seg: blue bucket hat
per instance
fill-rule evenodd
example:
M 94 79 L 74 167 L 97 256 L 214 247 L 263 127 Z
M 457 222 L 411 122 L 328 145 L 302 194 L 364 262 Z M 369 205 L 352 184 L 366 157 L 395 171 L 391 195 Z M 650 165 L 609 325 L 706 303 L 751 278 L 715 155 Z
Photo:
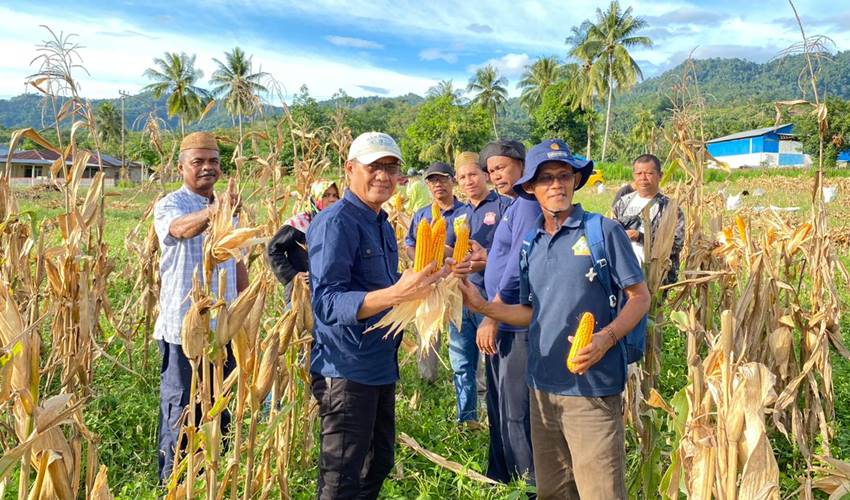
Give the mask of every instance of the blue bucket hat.
M 541 164 L 552 161 L 563 163 L 570 166 L 574 172 L 581 175 L 579 183 L 575 189 L 576 191 L 585 185 L 593 170 L 593 161 L 574 156 L 565 142 L 559 139 L 551 139 L 542 142 L 531 148 L 526 155 L 523 175 L 513 186 L 515 193 L 525 198 L 535 200 L 534 195 L 525 191 L 523 185 L 534 179 Z

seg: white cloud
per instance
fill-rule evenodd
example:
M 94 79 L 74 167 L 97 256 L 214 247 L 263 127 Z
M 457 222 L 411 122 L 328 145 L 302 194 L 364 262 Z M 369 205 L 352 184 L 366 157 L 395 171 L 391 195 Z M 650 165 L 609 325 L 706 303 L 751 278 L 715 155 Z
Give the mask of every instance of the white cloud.
M 472 65 L 467 68 L 470 73 L 474 72 L 478 69 L 485 66 L 490 65 L 497 69 L 500 75 L 506 77 L 512 81 L 517 79 L 524 71 L 526 66 L 531 64 L 531 59 L 528 54 L 522 53 L 523 54 L 509 53 L 501 57 L 490 59 L 480 64 Z
M 544 51 L 565 51 L 564 39 L 572 25 L 561 21 L 564 12 L 568 12 L 570 20 L 577 24 L 595 12 L 595 6 L 588 2 L 573 1 L 565 2 L 530 0 L 519 2 L 515 0 L 468 0 L 464 2 L 447 2 L 433 1 L 400 3 L 394 0 L 316 0 L 306 2 L 295 0 L 268 0 L 260 5 L 254 0 L 204 0 L 205 8 L 215 5 L 232 16 L 234 3 L 280 15 L 300 14 L 342 26 L 355 26 L 362 30 L 389 33 L 416 43 L 454 42 L 458 41 L 487 46 L 492 50 L 493 45 L 511 47 L 515 50 Z
M 64 13 L 53 16 L 34 15 L 0 6 L 0 19 L 4 19 L 4 29 L 0 34 L 0 43 L 4 54 L 0 61 L 0 95 L 16 95 L 22 92 L 25 78 L 37 70 L 29 64 L 37 54 L 35 45 L 48 37 L 48 33 L 38 26 L 45 23 L 58 31 L 78 34 L 83 62 L 91 75 L 78 71 L 76 75 L 83 95 L 90 98 L 117 97 L 119 89 L 135 93 L 149 82 L 141 74 L 152 65 L 153 57 L 161 57 L 164 52 L 184 50 L 197 55 L 196 65 L 205 73 L 200 85 L 207 86 L 207 80 L 215 69 L 213 57 L 221 59 L 223 53 L 237 44 L 254 57 L 253 61 L 278 79 L 291 97 L 303 83 L 309 86 L 311 94 L 319 98 L 328 98 L 341 87 L 352 96 L 370 95 L 360 85 L 378 86 L 387 90 L 389 95 L 400 95 L 412 92 L 424 94 L 438 80 L 414 76 L 379 67 L 358 56 L 335 60 L 323 54 L 312 53 L 303 47 L 292 47 L 280 42 L 271 47 L 262 41 L 250 38 L 243 33 L 237 41 L 233 36 L 219 35 L 204 39 L 195 34 L 188 35 L 147 30 L 130 22 L 115 18 L 84 18 Z M 141 36 L 116 37 L 111 34 L 135 32 Z
M 450 64 L 455 64 L 458 60 L 458 53 L 443 50 L 435 48 L 428 48 L 419 52 L 419 59 L 426 61 L 442 60 Z
M 381 49 L 385 47 L 382 44 L 364 39 L 339 36 L 328 36 L 324 38 L 330 43 L 336 46 L 347 47 L 362 49 Z

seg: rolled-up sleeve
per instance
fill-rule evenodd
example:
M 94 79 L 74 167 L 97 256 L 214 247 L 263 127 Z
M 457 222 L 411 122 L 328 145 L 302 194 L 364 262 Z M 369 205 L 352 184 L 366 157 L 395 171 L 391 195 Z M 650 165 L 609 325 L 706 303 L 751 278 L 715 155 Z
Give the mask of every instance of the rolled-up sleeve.
M 177 243 L 178 239 L 171 235 L 170 230 L 170 226 L 174 220 L 188 213 L 187 209 L 179 204 L 175 196 L 168 196 L 159 201 L 154 208 L 154 228 L 160 242 L 165 246 L 171 246 Z
M 352 272 L 359 245 L 359 238 L 356 228 L 345 227 L 338 218 L 326 218 L 312 224 L 308 230 L 307 239 L 311 285 L 313 289 L 312 305 L 317 318 L 326 325 L 353 326 L 366 324 L 357 320 L 357 314 L 367 293 L 366 291 L 352 289 Z

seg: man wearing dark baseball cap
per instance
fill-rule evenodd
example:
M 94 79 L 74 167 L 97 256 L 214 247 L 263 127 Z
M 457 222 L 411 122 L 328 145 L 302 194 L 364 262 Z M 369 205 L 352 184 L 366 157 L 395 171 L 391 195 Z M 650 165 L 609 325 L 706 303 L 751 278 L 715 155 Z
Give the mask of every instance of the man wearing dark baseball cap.
M 507 483 L 524 475 L 532 486 L 535 478 L 531 441 L 529 399 L 529 389 L 525 382 L 527 373 L 527 328 L 502 324 L 490 318 L 483 318 L 477 331 L 476 342 L 480 351 L 486 355 L 487 405 L 490 434 L 487 474 L 491 479 Z M 490 301 L 511 304 L 519 304 L 519 255 L 523 236 L 533 227 L 540 213 L 540 206 L 536 201 L 517 197 L 513 185 L 522 176 L 525 147 L 519 141 L 499 140 L 487 144 L 479 155 L 481 164 L 488 172 L 491 182 L 500 194 L 514 198 L 498 222 L 487 258 L 484 279 L 487 297 Z
M 451 166 L 442 162 L 436 162 L 429 165 L 424 174 L 424 180 L 430 194 L 432 202 L 414 213 L 405 241 L 405 245 L 408 256 L 413 259 L 415 255 L 416 235 L 420 221 L 424 219 L 432 223 L 432 207 L 435 203 L 446 222 L 446 245 L 453 247 L 455 242 L 454 219 L 461 213 L 464 206 L 454 195 L 455 173 Z M 432 339 L 434 346 L 426 351 L 420 351 L 417 362 L 420 374 L 423 379 L 430 382 L 435 382 L 437 377 L 438 357 L 434 345 L 438 345 L 438 335 L 434 335 Z M 449 328 L 454 329 L 453 325 Z
M 514 190 L 524 199 L 535 198 L 542 208 L 542 215 L 523 241 L 520 304 L 510 305 L 483 301 L 472 285 L 465 283 L 461 287 L 467 307 L 504 322 L 528 327 L 528 384 L 531 389 L 531 432 L 537 481 L 537 493 L 540 498 L 626 499 L 624 434 L 622 392 L 625 386 L 628 360 L 625 338 L 638 324 L 649 309 L 650 299 L 642 271 L 623 228 L 617 222 L 583 210 L 580 204 L 573 204 L 574 192 L 584 186 L 593 168 L 593 162 L 573 157 L 567 145 L 561 140 L 547 140 L 533 147 L 527 154 L 524 174 L 514 185 Z M 566 362 L 579 319 L 586 311 L 594 315 L 595 325 L 591 342 L 571 358 L 572 368 Z M 597 252 L 597 241 L 605 247 L 605 273 L 591 254 Z M 624 293 L 626 299 L 615 313 L 611 289 Z M 602 285 L 603 274 L 612 283 Z

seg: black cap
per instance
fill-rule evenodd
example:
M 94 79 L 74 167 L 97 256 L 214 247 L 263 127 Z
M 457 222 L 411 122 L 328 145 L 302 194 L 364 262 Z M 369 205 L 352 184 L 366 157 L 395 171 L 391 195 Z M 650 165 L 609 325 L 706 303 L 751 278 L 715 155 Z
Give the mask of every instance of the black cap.
M 424 177 L 426 179 L 432 175 L 442 175 L 453 178 L 455 175 L 455 173 L 451 166 L 445 163 L 439 162 L 435 162 L 430 165 L 425 172 Z
M 497 140 L 489 143 L 483 148 L 479 156 L 479 164 L 486 170 L 487 161 L 490 157 L 497 156 L 503 156 L 522 161 L 524 161 L 526 153 L 525 147 L 521 142 L 512 140 Z

